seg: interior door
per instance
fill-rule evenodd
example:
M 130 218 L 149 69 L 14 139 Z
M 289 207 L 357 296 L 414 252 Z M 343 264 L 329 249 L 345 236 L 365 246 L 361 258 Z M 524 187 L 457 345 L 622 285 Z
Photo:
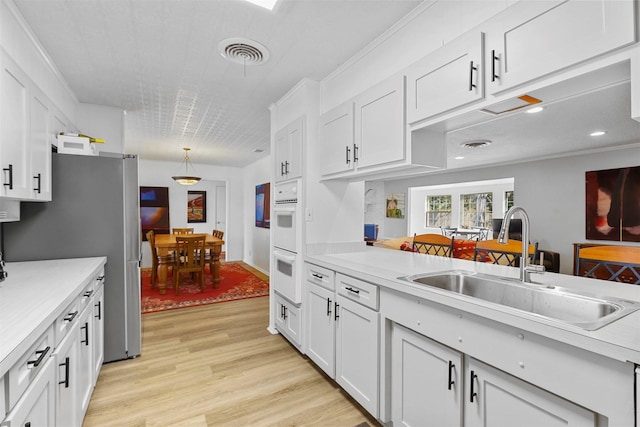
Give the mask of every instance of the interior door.
M 226 236 L 226 185 L 217 185 L 215 188 L 216 205 L 215 210 L 215 227 L 216 229 L 224 231 Z

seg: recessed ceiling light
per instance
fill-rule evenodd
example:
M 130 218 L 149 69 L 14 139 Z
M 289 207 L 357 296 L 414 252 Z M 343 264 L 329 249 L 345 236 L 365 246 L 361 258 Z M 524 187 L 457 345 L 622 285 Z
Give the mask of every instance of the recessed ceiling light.
M 462 147 L 472 149 L 485 147 L 491 144 L 491 140 L 475 140 L 471 141 L 465 142 L 461 144 Z
M 591 133 L 590 136 L 596 137 L 597 136 L 601 136 L 606 134 L 606 131 L 595 131 Z
M 453 158 L 456 160 L 460 160 L 464 159 L 464 156 L 457 156 Z
M 278 0 L 245 0 L 248 1 L 248 2 L 264 8 L 269 10 L 273 10 Z
M 538 106 L 536 107 L 531 108 L 525 111 L 528 112 L 526 113 L 532 114 L 540 112 L 544 110 L 544 107 Z

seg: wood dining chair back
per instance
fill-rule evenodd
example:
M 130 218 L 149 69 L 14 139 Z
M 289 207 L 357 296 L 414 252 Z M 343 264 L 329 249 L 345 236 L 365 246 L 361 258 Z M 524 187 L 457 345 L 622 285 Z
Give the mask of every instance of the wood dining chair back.
M 154 288 L 157 284 L 158 264 L 158 260 L 157 251 L 155 243 L 155 234 L 153 230 L 151 230 L 146 233 L 146 237 L 148 241 L 150 246 L 152 266 L 151 275 L 151 287 Z
M 519 267 L 520 263 L 520 258 L 522 254 L 522 242 L 517 240 L 510 240 L 505 244 L 499 243 L 496 238 L 491 240 L 481 240 L 476 243 L 474 255 L 474 261 L 489 262 L 496 264 Z M 529 244 L 528 250 L 529 260 L 531 264 L 535 258 L 537 248 L 537 244 Z
M 220 230 L 214 229 L 212 232 L 213 237 L 221 239 L 223 239 L 224 233 L 224 232 Z
M 454 238 L 438 234 L 422 234 L 420 235 L 414 234 L 412 245 L 412 251 L 425 254 L 448 257 L 452 257 L 453 245 L 453 239 Z
M 640 285 L 640 247 L 622 246 L 608 246 L 604 245 L 579 249 L 575 270 L 580 276 L 632 284 Z
M 190 227 L 191 228 L 173 228 L 172 231 L 173 234 L 193 234 L 194 232 L 194 228 Z
M 193 234 L 189 235 L 176 235 L 176 243 L 177 253 L 181 255 L 176 258 L 175 267 L 175 292 L 177 296 L 179 289 L 183 273 L 197 273 L 199 277 L 201 291 L 204 292 L 204 282 L 205 278 L 204 274 L 205 260 L 205 242 L 206 238 L 204 234 Z

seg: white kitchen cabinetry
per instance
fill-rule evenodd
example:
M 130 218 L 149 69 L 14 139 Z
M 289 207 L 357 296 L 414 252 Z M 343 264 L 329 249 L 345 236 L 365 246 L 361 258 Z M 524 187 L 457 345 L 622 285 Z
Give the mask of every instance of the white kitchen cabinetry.
M 56 390 L 56 425 L 61 426 L 74 426 L 79 424 L 79 420 L 77 416 L 79 409 L 79 383 L 78 379 L 79 371 L 79 359 L 80 343 L 79 338 L 80 330 L 78 324 L 77 312 L 69 312 L 67 318 L 67 322 L 72 325 L 65 337 L 63 338 L 54 354 L 55 362 L 57 367 L 56 378 L 57 389 Z
M 93 330 L 94 330 L 92 343 L 93 373 L 92 377 L 94 387 L 96 382 L 104 360 L 104 287 L 103 283 L 104 279 L 104 271 L 97 277 L 96 287 L 92 302 L 93 316 Z
M 322 115 L 320 119 L 320 141 L 322 145 L 322 152 L 320 169 L 323 176 L 353 170 L 355 164 L 354 157 L 355 140 L 354 129 L 354 105 L 353 101 L 348 101 Z
M 378 345 L 379 324 L 378 307 L 378 287 L 372 284 L 340 274 L 336 275 L 333 271 L 306 263 L 307 297 L 308 304 L 306 309 L 307 323 L 307 355 L 361 405 L 374 416 L 378 415 L 379 382 L 378 377 L 379 368 Z
M 294 344 L 299 350 L 302 344 L 302 338 L 301 334 L 302 324 L 302 320 L 299 306 L 292 303 L 276 292 L 274 292 L 274 299 L 275 303 L 274 308 L 275 326 L 281 334 L 282 334 L 293 344 Z
M 462 36 L 428 55 L 408 68 L 407 73 L 407 122 L 411 124 L 450 110 L 484 99 L 483 33 L 474 31 Z
M 463 379 L 464 367 L 462 354 L 399 325 L 393 323 L 392 342 L 392 364 L 391 368 L 392 374 L 391 392 L 392 400 L 392 418 L 394 426 L 423 426 L 428 419 L 431 426 L 462 426 Z
M 466 358 L 465 381 L 464 423 L 465 427 L 506 427 L 513 426 L 514 422 L 520 426 L 570 427 L 587 426 L 597 426 L 596 417 L 594 413 L 505 373 L 488 365 L 471 358 Z
M 277 182 L 301 177 L 302 171 L 304 136 L 305 128 L 304 129 L 305 120 L 302 116 L 286 126 L 275 134 L 275 181 Z
M 50 104 L 45 95 L 35 85 L 31 85 L 31 92 L 30 113 L 31 169 L 32 184 L 31 191 L 31 199 L 42 201 L 51 201 L 51 139 L 54 134 L 51 129 L 51 118 L 52 114 Z
M 0 164 L 2 168 L 2 188 L 0 188 L 0 196 L 17 199 L 28 199 L 31 195 L 32 181 L 30 171 L 29 115 L 30 111 L 30 82 L 28 77 L 6 53 L 2 50 L 0 54 L 1 71 L 0 82 L 0 91 L 2 95 L 0 99 Z
M 487 30 L 486 44 L 487 66 L 486 72 L 488 92 L 494 94 L 581 62 L 634 42 L 635 38 L 635 21 L 634 0 L 610 1 L 559 1 L 518 2 L 490 20 Z

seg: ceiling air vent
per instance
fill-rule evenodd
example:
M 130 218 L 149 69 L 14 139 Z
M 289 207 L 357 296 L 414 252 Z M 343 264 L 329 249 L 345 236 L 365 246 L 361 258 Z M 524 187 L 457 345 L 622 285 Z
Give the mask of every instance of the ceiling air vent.
M 219 43 L 218 50 L 223 57 L 232 62 L 247 65 L 259 65 L 268 61 L 269 57 L 269 52 L 266 47 L 255 41 L 242 38 L 228 38 Z

